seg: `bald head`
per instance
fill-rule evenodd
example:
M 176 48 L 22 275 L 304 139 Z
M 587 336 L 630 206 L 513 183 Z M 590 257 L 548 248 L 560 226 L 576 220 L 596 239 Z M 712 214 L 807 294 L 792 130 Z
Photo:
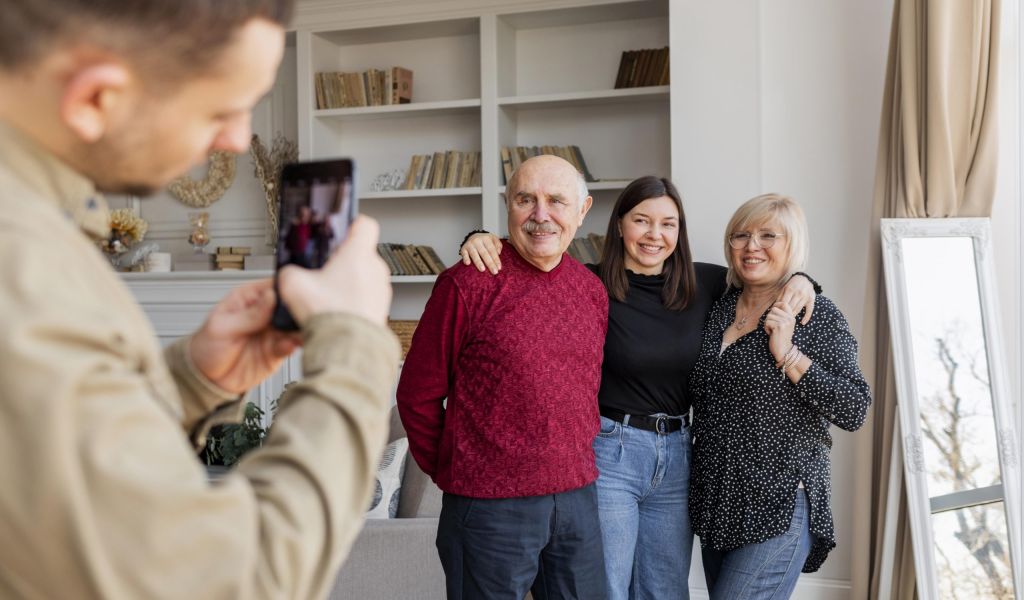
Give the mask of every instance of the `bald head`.
M 589 196 L 589 193 L 584 176 L 576 167 L 567 161 L 559 157 L 552 155 L 540 155 L 526 160 L 520 166 L 511 176 L 507 186 L 507 190 L 513 190 L 517 184 L 519 175 L 525 167 L 529 170 L 531 168 L 538 168 L 542 165 L 546 164 L 557 169 L 570 169 L 575 178 L 580 209 L 582 210 L 584 206 L 583 200 Z
M 506 194 L 510 243 L 522 257 L 542 271 L 549 271 L 557 266 L 576 233 L 592 203 L 592 198 L 588 195 L 583 178 L 571 163 L 553 155 L 544 155 L 528 159 L 514 172 L 508 183 Z

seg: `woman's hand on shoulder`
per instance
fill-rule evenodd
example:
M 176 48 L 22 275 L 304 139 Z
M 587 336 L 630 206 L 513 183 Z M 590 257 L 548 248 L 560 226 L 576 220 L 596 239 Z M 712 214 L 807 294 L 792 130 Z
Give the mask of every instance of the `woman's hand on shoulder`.
M 810 321 L 814 308 L 816 297 L 814 286 L 807 278 L 798 274 L 789 279 L 783 288 L 781 295 L 778 299 L 793 309 L 793 314 L 799 314 L 800 310 L 804 308 L 805 312 L 801 324 L 805 325 Z
M 469 237 L 460 249 L 460 256 L 463 264 L 468 266 L 472 264 L 482 273 L 486 270 L 495 276 L 501 269 L 500 255 L 502 247 L 500 238 L 491 233 L 477 233 Z

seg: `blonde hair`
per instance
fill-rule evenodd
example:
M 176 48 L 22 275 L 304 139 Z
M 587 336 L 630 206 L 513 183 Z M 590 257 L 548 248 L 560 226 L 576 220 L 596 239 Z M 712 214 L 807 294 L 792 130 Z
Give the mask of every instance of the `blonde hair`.
M 733 233 L 746 230 L 750 227 L 763 225 L 768 223 L 777 224 L 782 230 L 788 250 L 785 273 L 779 283 L 784 282 L 794 273 L 805 269 L 809 253 L 809 234 L 803 210 L 792 198 L 775 193 L 770 193 L 757 196 L 747 201 L 737 209 L 726 227 L 724 238 L 724 250 L 726 263 L 728 267 L 727 282 L 732 287 L 742 288 L 743 284 L 737 274 L 733 263 L 730 237 Z

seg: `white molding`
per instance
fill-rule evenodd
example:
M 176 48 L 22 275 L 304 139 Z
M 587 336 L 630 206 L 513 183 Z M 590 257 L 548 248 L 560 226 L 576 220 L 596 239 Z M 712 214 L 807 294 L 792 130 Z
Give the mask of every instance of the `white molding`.
M 159 339 L 167 343 L 193 332 L 202 324 L 213 306 L 231 290 L 244 283 L 269 277 L 273 274 L 269 271 L 127 273 L 120 275 L 147 315 Z M 247 399 L 258 405 L 264 412 L 264 425 L 270 425 L 270 403 L 278 397 L 285 384 L 301 377 L 300 356 L 297 352 L 282 364 L 280 368 L 247 395 Z
M 852 587 L 851 581 L 847 580 L 819 577 L 814 574 L 802 574 L 799 579 L 790 600 L 850 600 Z M 691 600 L 706 600 L 710 598 L 702 577 L 699 582 L 692 579 L 689 586 L 689 592 Z M 694 546 L 694 551 L 699 551 L 699 541 Z
M 291 29 L 316 31 L 370 27 L 398 23 L 441 21 L 492 14 L 505 14 L 595 5 L 628 3 L 633 0 L 522 0 L 435 0 L 431 2 L 421 2 L 414 0 L 307 0 L 298 2 Z
M 425 114 L 436 115 L 459 114 L 471 113 L 480 108 L 481 102 L 479 98 L 425 102 L 414 102 L 405 104 L 346 108 L 324 109 L 313 110 L 313 117 L 320 119 L 355 120 L 391 119 L 405 117 L 417 117 Z
M 482 187 L 466 187 L 462 188 L 443 188 L 421 189 L 403 190 L 405 189 L 376 192 L 371 192 L 363 193 L 360 197 L 360 201 L 373 200 L 400 199 L 457 196 L 479 196 L 482 192 Z
M 670 94 L 670 86 L 651 86 L 631 88 L 577 92 L 503 97 L 497 99 L 497 103 L 503 108 L 539 108 L 577 106 L 586 106 L 602 104 L 613 104 L 625 101 L 633 102 L 637 100 L 668 101 Z

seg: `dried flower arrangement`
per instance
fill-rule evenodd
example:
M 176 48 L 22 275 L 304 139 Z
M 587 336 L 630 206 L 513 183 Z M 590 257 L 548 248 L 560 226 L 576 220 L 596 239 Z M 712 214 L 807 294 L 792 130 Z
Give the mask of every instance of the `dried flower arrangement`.
M 177 178 L 168 185 L 168 192 L 179 201 L 188 206 L 195 208 L 204 208 L 208 207 L 221 198 L 226 191 L 231 185 L 235 176 L 236 154 L 224 151 L 214 151 L 209 158 L 209 165 L 206 175 L 198 181 L 186 175 Z
M 111 211 L 109 216 L 110 232 L 108 238 L 100 241 L 100 247 L 107 255 L 115 255 L 124 252 L 131 246 L 141 241 L 148 230 L 148 223 L 140 217 L 136 216 L 130 208 L 122 208 Z
M 278 192 L 282 170 L 285 164 L 295 162 L 298 158 L 298 149 L 297 144 L 281 135 L 274 137 L 269 150 L 255 133 L 251 138 L 250 151 L 255 171 L 255 175 L 260 182 L 264 191 L 270 229 L 268 233 L 268 244 L 272 245 L 276 243 L 278 228 L 277 204 Z

